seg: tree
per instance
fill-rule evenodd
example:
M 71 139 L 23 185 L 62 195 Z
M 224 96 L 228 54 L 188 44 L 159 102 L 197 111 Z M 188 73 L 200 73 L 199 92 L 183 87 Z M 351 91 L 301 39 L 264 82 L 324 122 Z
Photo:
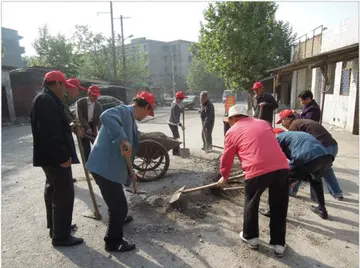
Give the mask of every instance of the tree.
M 289 24 L 282 21 L 275 21 L 275 14 L 278 6 L 273 2 L 218 2 L 209 5 L 208 9 L 204 13 L 205 24 L 201 24 L 199 43 L 192 48 L 192 52 L 205 63 L 209 72 L 216 71 L 225 81 L 226 87 L 232 90 L 239 91 L 249 89 L 253 82 L 265 76 L 267 69 L 288 63 L 290 59 L 291 45 L 294 41 L 295 37 Z
M 55 36 L 50 36 L 47 25 L 42 26 L 44 27 L 39 28 L 39 36 L 34 40 L 33 46 L 35 50 L 37 55 L 35 56 L 25 58 L 28 66 L 36 66 L 51 67 L 59 69 L 65 70 L 66 74 L 73 76 L 77 76 L 80 63 L 78 57 L 74 51 L 74 45 L 62 35 L 60 33 Z
M 187 83 L 190 89 L 190 93 L 197 93 L 201 91 L 208 91 L 210 95 L 216 96 L 220 96 L 226 88 L 225 87 L 225 83 L 223 78 L 219 78 L 215 72 L 208 72 L 205 65 L 204 61 L 195 58 L 192 62 L 189 70 L 189 74 L 187 78 Z

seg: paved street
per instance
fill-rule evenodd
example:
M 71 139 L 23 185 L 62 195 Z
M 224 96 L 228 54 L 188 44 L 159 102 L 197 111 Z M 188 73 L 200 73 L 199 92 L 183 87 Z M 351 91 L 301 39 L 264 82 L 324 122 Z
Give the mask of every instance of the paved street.
M 149 200 L 155 197 L 158 203 L 181 185 L 194 183 L 201 184 L 206 178 L 211 166 L 193 156 L 189 160 L 171 157 L 169 175 L 156 182 L 139 184 L 149 194 L 145 197 L 128 195 L 130 211 L 136 220 L 124 229 L 129 240 L 137 242 L 138 250 L 132 253 L 110 255 L 104 251 L 103 237 L 107 222 L 106 206 L 103 202 L 97 186 L 93 183 L 94 188 L 103 218 L 100 222 L 81 217 L 81 214 L 92 207 L 81 165 L 73 166 L 74 176 L 80 179 L 75 185 L 76 197 L 74 211 L 74 220 L 79 228 L 76 235 L 84 237 L 86 244 L 68 249 L 53 249 L 46 228 L 43 197 L 44 175 L 40 168 L 32 168 L 32 138 L 29 125 L 3 127 L 2 133 L 2 267 L 9 268 L 36 267 L 46 268 L 79 267 L 208 267 L 358 267 L 358 223 L 358 137 L 333 128 L 332 133 L 339 143 L 339 154 L 333 167 L 345 194 L 345 202 L 336 201 L 326 194 L 326 199 L 330 217 L 328 221 L 324 221 L 309 212 L 309 190 L 307 186 L 301 188 L 299 197 L 290 199 L 288 226 L 288 255 L 282 259 L 274 258 L 268 246 L 268 220 L 260 217 L 262 248 L 259 252 L 249 250 L 238 238 L 242 220 L 242 200 L 206 199 L 207 214 L 198 216 L 170 212 Z M 196 111 L 186 111 L 186 147 L 190 148 L 192 154 L 201 154 L 200 118 Z M 156 110 L 156 118 L 139 124 L 139 129 L 144 132 L 157 131 L 170 135 L 167 123 L 167 112 L 169 107 Z M 216 121 L 213 136 L 214 144 L 222 146 L 223 142 L 223 104 L 216 104 Z M 199 206 L 193 213 L 203 211 Z M 218 155 L 209 154 L 214 160 Z

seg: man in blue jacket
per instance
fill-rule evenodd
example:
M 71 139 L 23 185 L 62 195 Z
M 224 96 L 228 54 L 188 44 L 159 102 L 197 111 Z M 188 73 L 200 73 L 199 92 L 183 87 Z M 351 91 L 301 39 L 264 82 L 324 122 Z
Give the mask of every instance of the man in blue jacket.
M 105 250 L 110 251 L 123 252 L 135 249 L 135 245 L 129 243 L 123 239 L 123 226 L 127 218 L 128 208 L 126 199 L 122 185 L 130 186 L 131 179 L 135 179 L 134 172 L 127 169 L 125 157 L 131 156 L 133 161 L 139 142 L 139 134 L 135 120 L 141 121 L 149 115 L 154 116 L 153 108 L 155 101 L 154 96 L 148 92 L 139 92 L 133 100 L 133 104 L 128 106 L 123 105 L 112 108 L 106 111 L 99 117 L 102 125 L 93 146 L 87 163 L 87 167 L 92 174 L 101 191 L 102 196 L 108 207 L 109 218 L 107 232 L 105 238 Z

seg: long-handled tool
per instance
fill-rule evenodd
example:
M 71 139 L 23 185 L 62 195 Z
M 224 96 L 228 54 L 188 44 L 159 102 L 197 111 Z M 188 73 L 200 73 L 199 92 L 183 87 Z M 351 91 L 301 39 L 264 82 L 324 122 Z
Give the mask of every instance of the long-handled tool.
M 217 181 L 216 183 L 212 183 L 207 185 L 197 187 L 185 190 L 185 186 L 182 187 L 174 193 L 173 194 L 170 199 L 170 204 L 173 204 L 177 202 L 180 198 L 183 193 L 188 193 L 197 191 L 214 187 L 219 187 Z
M 183 148 L 180 148 L 180 153 L 181 157 L 188 158 L 186 157 L 190 157 L 190 151 L 187 147 L 186 149 L 185 140 L 185 110 L 184 108 L 182 115 L 182 119 L 183 123 L 182 121 L 183 128 L 182 126 L 183 138 Z
M 146 192 L 142 191 L 138 191 L 137 188 L 137 181 L 135 177 L 134 179 L 135 174 L 133 174 L 133 171 L 132 162 L 129 155 L 123 158 L 125 158 L 128 171 L 128 172 L 132 179 L 132 190 L 128 189 L 126 189 L 126 191 L 134 194 L 146 194 Z
M 91 218 L 97 220 L 101 220 L 102 217 L 99 211 L 94 192 L 92 186 L 90 178 L 89 173 L 85 165 L 86 161 L 85 158 L 84 151 L 79 134 L 76 130 L 75 132 L 78 144 L 82 162 L 83 167 L 85 175 L 89 190 L 92 201 L 94 208 L 94 212 L 88 213 L 84 213 L 83 216 L 89 218 Z M 80 125 L 77 123 L 70 123 L 77 127 Z

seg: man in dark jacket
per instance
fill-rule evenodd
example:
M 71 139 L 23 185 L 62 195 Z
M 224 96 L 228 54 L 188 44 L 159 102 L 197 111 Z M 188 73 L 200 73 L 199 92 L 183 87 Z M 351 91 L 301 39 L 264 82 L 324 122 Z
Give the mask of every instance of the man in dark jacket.
M 262 83 L 261 82 L 257 82 L 253 84 L 252 90 L 255 92 L 255 96 L 253 97 L 253 101 L 254 117 L 265 120 L 272 124 L 273 120 L 273 114 L 274 110 L 278 108 L 278 104 L 274 98 L 270 93 L 266 92 L 264 92 L 264 88 Z M 263 110 L 261 118 L 259 118 L 261 108 Z
M 179 133 L 178 126 L 180 126 L 184 132 L 184 127 L 180 121 L 180 114 L 184 112 L 184 108 L 181 104 L 185 98 L 187 98 L 183 92 L 181 91 L 180 91 L 175 94 L 175 99 L 171 104 L 170 113 L 168 121 L 168 124 L 173 135 L 174 140 L 175 139 L 180 139 L 180 135 Z M 173 155 L 178 156 L 180 156 L 180 147 L 178 147 L 173 149 Z
M 45 199 L 47 218 L 47 225 L 50 230 L 50 234 L 53 246 L 71 246 L 83 243 L 83 239 L 71 236 L 71 227 L 74 199 L 74 188 L 72 176 L 71 164 L 79 162 L 76 156 L 75 147 L 68 119 L 65 113 L 63 104 L 61 101 L 67 89 L 75 87 L 67 82 L 64 74 L 58 71 L 52 71 L 45 75 L 43 83 L 43 91 L 34 98 L 31 114 L 31 123 L 33 139 L 33 166 L 42 168 L 46 176 L 45 193 Z
M 302 110 L 300 114 L 295 114 L 296 118 L 301 119 L 310 119 L 319 122 L 321 118 L 321 113 L 320 108 L 316 101 L 313 99 L 313 95 L 311 91 L 309 90 L 305 90 L 300 93 L 298 97 L 302 105 L 303 105 Z
M 202 123 L 202 132 L 203 148 L 207 154 L 209 152 L 212 150 L 212 133 L 214 125 L 215 117 L 214 107 L 213 105 L 208 98 L 208 94 L 207 91 L 202 91 L 200 95 L 201 103 L 201 107 L 200 111 Z

